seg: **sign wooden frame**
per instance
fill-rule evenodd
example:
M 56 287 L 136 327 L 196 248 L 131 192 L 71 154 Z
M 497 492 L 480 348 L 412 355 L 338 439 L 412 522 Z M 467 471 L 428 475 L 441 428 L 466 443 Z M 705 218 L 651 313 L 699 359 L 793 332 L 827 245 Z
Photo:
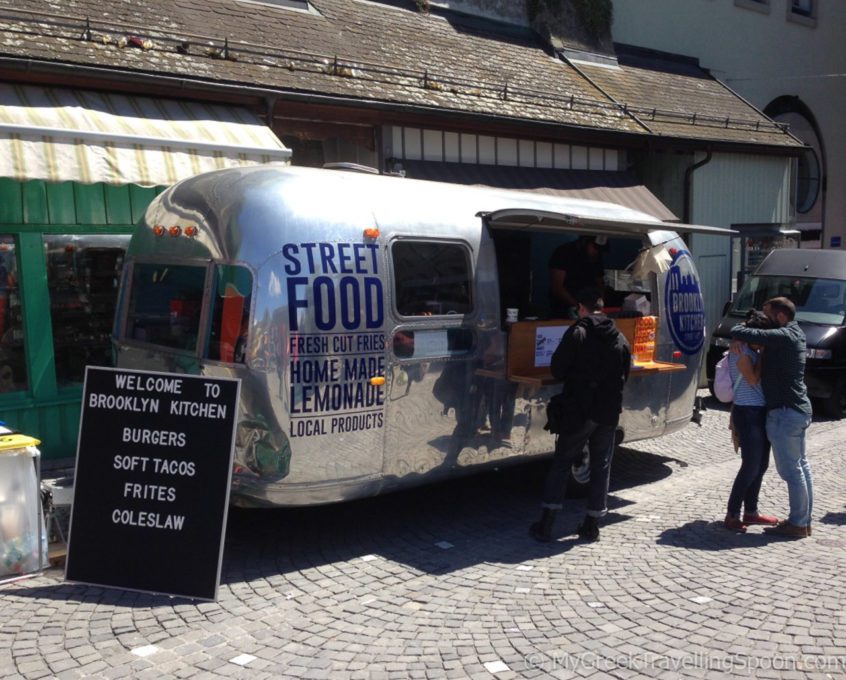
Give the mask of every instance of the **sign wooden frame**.
M 204 600 L 216 600 L 222 564 L 241 380 L 90 366 L 86 368 L 65 576 L 68 581 Z

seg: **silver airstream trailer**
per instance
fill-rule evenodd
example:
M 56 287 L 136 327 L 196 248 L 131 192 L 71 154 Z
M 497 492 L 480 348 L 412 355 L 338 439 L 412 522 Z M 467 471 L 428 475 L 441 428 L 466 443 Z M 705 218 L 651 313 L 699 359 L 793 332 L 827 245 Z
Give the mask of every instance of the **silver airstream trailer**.
M 546 402 L 558 388 L 549 374 L 549 358 L 569 321 L 547 318 L 547 263 L 552 249 L 582 233 L 608 237 L 605 258 L 608 310 L 632 341 L 635 359 L 620 424 L 620 441 L 654 437 L 680 429 L 691 419 L 706 329 L 698 275 L 678 229 L 729 233 L 716 229 L 664 224 L 647 215 L 612 204 L 332 170 L 266 166 L 215 171 L 182 181 L 160 195 L 150 206 L 127 251 L 113 338 L 118 367 L 241 378 L 232 502 L 246 506 L 307 505 L 362 497 L 552 453 L 554 437 L 544 430 Z M 518 322 L 506 322 L 505 308 L 518 308 Z

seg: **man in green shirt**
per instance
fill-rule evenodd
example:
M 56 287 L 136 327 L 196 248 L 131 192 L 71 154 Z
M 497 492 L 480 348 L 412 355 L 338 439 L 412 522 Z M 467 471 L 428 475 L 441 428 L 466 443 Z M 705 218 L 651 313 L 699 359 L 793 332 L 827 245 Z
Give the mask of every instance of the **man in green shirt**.
M 795 305 L 787 298 L 778 297 L 767 300 L 762 311 L 779 327 L 772 329 L 752 329 L 741 324 L 732 328 L 732 337 L 745 342 L 763 346 L 761 379 L 767 410 L 766 428 L 779 474 L 788 486 L 790 513 L 788 519 L 764 530 L 766 533 L 794 538 L 804 538 L 811 535 L 811 517 L 813 502 L 812 476 L 806 453 L 806 431 L 811 421 L 812 410 L 804 381 L 806 354 L 806 339 L 804 333 L 795 320 Z

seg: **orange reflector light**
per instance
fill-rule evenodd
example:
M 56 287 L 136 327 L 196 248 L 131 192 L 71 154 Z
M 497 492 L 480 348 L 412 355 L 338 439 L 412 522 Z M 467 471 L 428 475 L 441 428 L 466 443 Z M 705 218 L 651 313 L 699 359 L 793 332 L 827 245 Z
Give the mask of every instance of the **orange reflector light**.
M 169 228 L 168 232 L 170 236 L 174 237 L 178 237 L 182 232 L 181 228 L 178 226 L 173 226 Z
M 161 225 L 156 225 L 153 227 L 153 231 L 156 236 L 162 236 L 165 232 L 165 228 Z
M 184 231 L 185 235 L 189 237 L 195 237 L 198 233 L 198 228 L 195 226 L 187 226 Z
M 384 376 L 375 376 L 370 378 L 370 381 L 371 385 L 376 386 L 380 386 L 384 385 L 386 381 Z
M 372 227 L 374 228 L 368 228 L 364 229 L 364 237 L 374 239 L 378 237 L 380 232 L 378 228 Z

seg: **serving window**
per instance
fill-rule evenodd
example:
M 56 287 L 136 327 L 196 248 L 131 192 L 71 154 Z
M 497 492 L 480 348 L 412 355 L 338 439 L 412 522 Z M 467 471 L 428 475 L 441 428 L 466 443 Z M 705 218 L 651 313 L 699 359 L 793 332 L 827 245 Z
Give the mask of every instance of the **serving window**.
M 500 295 L 500 317 L 504 323 L 507 308 L 517 309 L 519 319 L 573 318 L 557 309 L 551 292 L 555 264 L 577 258 L 579 233 L 563 233 L 551 231 L 515 230 L 499 227 L 490 231 L 495 247 Z M 583 275 L 578 285 L 572 286 L 573 272 L 563 279 L 571 295 L 575 295 L 580 287 L 588 285 L 602 289 L 606 312 L 611 316 L 637 316 L 658 313 L 654 303 L 657 281 L 636 266 L 644 251 L 645 242 L 640 235 L 611 235 L 606 238 L 596 254 L 595 275 L 588 283 Z
M 432 241 L 401 240 L 394 243 L 391 249 L 395 290 L 394 297 L 397 313 L 406 317 L 420 316 L 461 315 L 470 313 L 473 309 L 472 286 L 472 274 L 469 249 L 464 244 Z

